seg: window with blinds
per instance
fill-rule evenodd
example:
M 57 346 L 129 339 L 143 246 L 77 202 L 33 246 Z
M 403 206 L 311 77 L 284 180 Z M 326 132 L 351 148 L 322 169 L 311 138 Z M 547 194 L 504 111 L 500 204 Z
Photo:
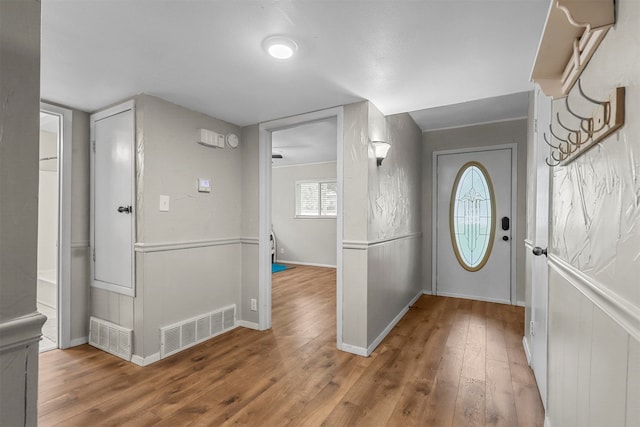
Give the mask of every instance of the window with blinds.
M 337 189 L 336 182 L 332 180 L 324 180 L 320 181 L 300 181 L 296 182 L 296 217 L 303 218 L 335 218 L 337 215 Z

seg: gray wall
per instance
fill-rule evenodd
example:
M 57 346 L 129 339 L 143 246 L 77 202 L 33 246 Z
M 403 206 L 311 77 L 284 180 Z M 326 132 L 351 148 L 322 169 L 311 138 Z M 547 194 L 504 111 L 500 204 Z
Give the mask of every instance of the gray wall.
M 343 291 L 343 340 L 346 350 L 369 354 L 377 345 L 390 325 L 415 296 L 421 293 L 420 274 L 421 179 L 420 164 L 422 145 L 420 130 L 407 113 L 386 117 L 369 101 L 345 106 L 344 129 L 344 192 Z M 377 167 L 371 140 L 384 140 L 393 144 L 381 167 Z
M 250 299 L 258 299 L 258 244 L 259 222 L 259 164 L 258 160 L 259 130 L 258 125 L 243 127 L 240 145 L 242 160 L 242 201 L 241 224 L 242 235 L 241 252 L 241 297 L 240 316 L 241 320 L 258 325 L 258 311 L 250 311 Z
M 37 248 L 39 151 L 40 41 L 40 1 L 0 1 L 0 133 L 0 246 L 0 426 L 37 425 L 38 340 L 45 318 L 36 312 Z
M 241 263 L 241 222 L 242 158 L 240 149 L 203 147 L 195 142 L 198 128 L 203 128 L 226 134 L 233 132 L 240 135 L 240 129 L 233 125 L 190 110 L 149 95 L 136 96 L 137 156 L 137 195 L 136 297 L 132 298 L 97 289 L 92 289 L 92 312 L 99 317 L 134 329 L 134 354 L 141 357 L 151 357 L 159 352 L 159 328 L 180 321 L 233 304 L 240 305 Z M 210 178 L 212 185 L 212 193 L 198 193 L 197 178 Z M 160 212 L 158 206 L 160 195 L 168 195 L 170 199 L 170 212 Z M 161 250 L 145 247 L 154 244 L 164 245 Z M 180 247 L 170 246 L 178 242 Z
M 638 28 L 640 24 L 640 3 L 635 0 L 619 0 L 617 4 L 617 23 L 609 32 L 587 66 L 581 77 L 584 92 L 597 99 L 607 99 L 608 93 L 617 86 L 626 86 L 626 121 L 623 128 L 566 166 L 553 168 L 549 273 L 548 413 L 550 425 L 587 425 L 640 426 L 640 285 L 640 205 L 638 197 L 640 193 L 640 56 L 638 52 Z M 582 101 L 575 87 L 571 93 L 572 107 L 586 115 L 592 114 L 594 106 Z M 553 110 L 564 115 L 565 109 L 563 103 L 554 102 Z
M 88 336 L 89 298 L 89 265 L 90 261 L 89 238 L 90 170 L 89 153 L 90 143 L 89 114 L 72 109 L 72 131 L 71 212 L 71 293 L 70 310 L 71 328 L 70 333 L 71 345 L 78 343 L 86 342 Z
M 368 203 L 369 209 L 368 246 L 367 333 L 367 346 L 370 351 L 383 332 L 416 295 L 422 292 L 421 279 L 421 175 L 422 138 L 421 131 L 410 116 L 406 113 L 385 117 L 369 102 L 369 134 L 371 140 L 382 139 L 392 144 L 388 155 L 379 168 L 374 158 L 368 160 Z
M 432 188 L 433 166 L 433 151 L 517 143 L 517 192 L 518 196 L 517 211 L 517 228 L 515 238 L 517 244 L 516 261 L 517 300 L 519 304 L 524 304 L 525 298 L 525 269 L 524 244 L 526 224 L 526 178 L 527 166 L 526 162 L 527 150 L 527 118 L 517 120 L 435 131 L 427 131 L 423 133 L 423 141 L 424 145 L 422 166 L 423 192 L 422 219 L 423 241 L 422 272 L 423 288 L 426 292 L 431 293 L 432 269 L 432 211 L 433 201 Z
M 272 221 L 277 240 L 277 258 L 279 262 L 286 262 L 322 265 L 336 267 L 336 218 L 295 218 L 296 190 L 296 181 L 302 180 L 325 179 L 336 179 L 336 162 L 323 163 L 277 167 L 272 168 Z
M 343 249 L 343 302 L 342 325 L 343 343 L 359 349 L 367 349 L 367 304 L 368 256 L 366 250 L 368 246 L 368 175 L 369 162 L 368 101 L 344 106 L 343 149 Z

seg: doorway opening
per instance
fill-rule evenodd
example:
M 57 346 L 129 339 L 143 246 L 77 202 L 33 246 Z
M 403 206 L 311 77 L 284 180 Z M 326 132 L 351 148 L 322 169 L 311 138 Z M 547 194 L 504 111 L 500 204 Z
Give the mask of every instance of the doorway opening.
M 336 318 L 337 346 L 341 349 L 342 337 L 342 231 L 343 227 L 342 200 L 343 175 L 342 158 L 343 135 L 343 109 L 340 107 L 267 122 L 260 125 L 259 142 L 260 209 L 259 236 L 259 329 L 263 330 L 271 328 L 271 307 L 273 244 L 271 238 L 274 225 L 272 211 L 272 204 L 277 203 L 273 197 L 272 179 L 273 155 L 281 154 L 285 163 L 288 142 L 278 143 L 278 136 L 284 136 L 315 127 L 324 128 L 325 132 L 330 132 L 334 137 L 328 147 L 335 152 L 335 179 L 315 179 L 318 195 L 318 217 L 322 217 L 320 193 L 325 192 L 326 200 L 325 209 L 335 209 L 335 241 L 331 240 L 335 250 L 330 253 L 335 255 L 336 281 Z M 288 249 L 278 238 L 279 231 L 275 229 L 276 260 L 284 260 Z M 291 199 L 295 200 L 296 191 L 300 188 L 298 184 L 307 184 L 310 180 L 301 179 L 289 190 Z M 298 260 L 309 264 L 332 265 L 332 260 L 321 262 Z M 311 185 L 302 185 L 308 196 L 313 194 Z M 290 212 L 290 216 L 299 216 L 299 205 L 294 211 Z M 300 153 L 289 155 L 296 156 Z M 284 248 L 284 253 L 279 252 Z
M 59 115 L 41 111 L 40 116 L 39 157 L 38 226 L 37 284 L 37 308 L 40 313 L 44 314 L 47 318 L 42 330 L 43 336 L 40 345 L 40 352 L 58 348 L 58 308 L 59 304 L 58 275 L 58 256 L 59 184 L 58 165 L 59 143 L 61 131 L 61 119 Z
M 337 117 L 325 119 L 272 132 L 272 216 L 271 245 L 273 295 L 272 300 L 274 313 L 282 313 L 283 305 L 297 304 L 306 305 L 313 297 L 317 301 L 309 307 L 315 308 L 328 293 L 332 294 L 331 299 L 335 298 L 335 275 L 337 252 Z M 301 295 L 277 288 L 281 282 L 288 279 L 288 287 L 293 287 L 293 281 L 305 281 L 309 286 L 308 277 L 327 277 L 321 281 L 325 293 L 316 295 L 310 287 Z M 320 316 L 309 309 L 300 312 L 298 321 L 310 323 L 329 316 L 334 317 L 323 330 L 335 331 L 335 303 L 323 311 L 331 310 L 326 315 Z M 313 288 L 321 284 L 314 280 Z M 278 321 L 274 318 L 274 326 L 279 325 Z
M 37 310 L 48 318 L 43 327 L 43 337 L 39 347 L 41 352 L 59 348 L 67 348 L 71 346 L 70 295 L 71 245 L 71 190 L 72 114 L 71 110 L 41 102 L 40 109 L 39 174 L 37 281 Z

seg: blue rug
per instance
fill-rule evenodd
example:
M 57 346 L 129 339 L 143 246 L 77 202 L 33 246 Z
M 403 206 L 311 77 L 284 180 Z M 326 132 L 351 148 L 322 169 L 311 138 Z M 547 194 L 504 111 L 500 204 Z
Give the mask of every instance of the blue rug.
M 272 273 L 280 272 L 286 270 L 288 267 L 286 265 L 282 264 L 272 263 Z

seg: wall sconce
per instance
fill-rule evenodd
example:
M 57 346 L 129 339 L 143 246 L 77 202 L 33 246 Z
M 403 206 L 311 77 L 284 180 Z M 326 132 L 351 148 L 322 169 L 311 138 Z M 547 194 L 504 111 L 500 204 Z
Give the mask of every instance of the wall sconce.
M 377 161 L 377 166 L 381 166 L 382 162 L 386 157 L 390 147 L 390 145 L 388 142 L 380 141 L 372 141 L 373 147 L 374 145 L 374 150 Z

